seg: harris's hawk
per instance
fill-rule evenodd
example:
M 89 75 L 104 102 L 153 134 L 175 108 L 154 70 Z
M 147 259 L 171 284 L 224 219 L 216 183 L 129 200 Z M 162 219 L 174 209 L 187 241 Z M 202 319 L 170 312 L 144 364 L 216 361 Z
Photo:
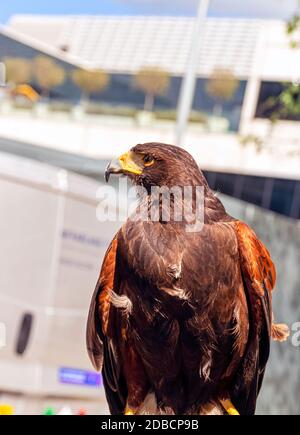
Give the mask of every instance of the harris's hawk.
M 158 210 L 158 219 L 144 219 L 141 214 L 127 220 L 113 239 L 106 253 L 99 278 L 92 298 L 87 327 L 87 347 L 90 358 L 95 368 L 102 371 L 105 390 L 111 414 L 237 414 L 250 415 L 254 413 L 268 358 L 271 338 L 281 341 L 285 340 L 289 333 L 287 326 L 273 324 L 271 302 L 277 274 L 269 252 L 249 226 L 227 214 L 221 202 L 210 188 L 192 156 L 180 147 L 157 143 L 137 144 L 107 168 L 106 179 L 112 173 L 126 175 L 145 192 L 140 201 L 148 212 L 154 204 Z M 201 231 L 187 231 L 190 215 L 177 220 L 173 211 L 164 216 L 162 198 L 153 200 L 153 187 L 171 189 L 178 187 L 191 187 L 192 210 L 197 207 L 195 191 L 198 185 L 202 188 L 203 208 Z M 177 195 L 170 195 L 169 206 L 174 209 L 184 200 Z

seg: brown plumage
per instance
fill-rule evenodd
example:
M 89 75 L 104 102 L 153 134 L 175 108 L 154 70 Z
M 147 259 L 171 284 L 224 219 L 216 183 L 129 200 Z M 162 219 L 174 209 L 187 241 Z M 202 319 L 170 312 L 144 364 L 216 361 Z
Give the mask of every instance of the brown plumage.
M 284 325 L 272 325 L 271 293 L 275 285 L 276 273 L 269 253 L 248 225 L 229 216 L 220 201 L 211 190 L 193 158 L 183 149 L 166 144 L 150 143 L 135 146 L 129 153 L 120 157 L 119 166 L 110 166 L 107 173 L 125 173 L 136 185 L 145 187 L 146 191 L 140 202 L 148 207 L 154 203 L 150 195 L 152 186 L 192 186 L 194 208 L 196 185 L 204 188 L 204 224 L 201 231 L 186 232 L 187 217 L 178 222 L 170 211 L 168 220 L 162 218 L 162 202 L 158 201 L 159 221 L 129 219 L 118 232 L 107 251 L 91 303 L 87 328 L 87 348 L 95 369 L 102 370 L 107 399 L 112 414 L 124 414 L 126 407 L 140 413 L 146 398 L 154 398 L 156 412 L 183 414 L 209 413 L 213 409 L 218 413 L 225 412 L 220 404 L 223 399 L 230 399 L 241 414 L 253 414 L 268 358 L 271 336 L 281 341 L 287 338 L 289 329 Z M 170 197 L 174 205 L 180 198 Z

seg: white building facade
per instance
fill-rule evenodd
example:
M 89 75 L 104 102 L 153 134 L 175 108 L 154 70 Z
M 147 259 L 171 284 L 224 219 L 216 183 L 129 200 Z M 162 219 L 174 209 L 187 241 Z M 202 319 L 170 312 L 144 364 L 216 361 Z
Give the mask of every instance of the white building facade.
M 173 76 L 182 77 L 185 73 L 196 22 L 194 18 L 182 17 L 151 17 L 71 16 L 55 16 L 17 15 L 12 17 L 4 32 L 12 37 L 16 37 L 43 50 L 48 49 L 52 55 L 87 68 L 100 68 L 114 74 L 134 74 L 141 68 L 148 66 L 159 67 L 167 71 Z M 219 68 L 229 70 L 239 79 L 247 83 L 244 95 L 240 119 L 240 131 L 244 134 L 268 134 L 268 124 L 260 120 L 254 120 L 260 91 L 261 82 L 294 82 L 300 80 L 300 48 L 291 48 L 285 22 L 276 20 L 208 18 L 199 56 L 197 72 L 198 78 L 208 78 L 214 70 Z M 289 123 L 288 130 L 284 135 L 299 136 L 299 126 Z

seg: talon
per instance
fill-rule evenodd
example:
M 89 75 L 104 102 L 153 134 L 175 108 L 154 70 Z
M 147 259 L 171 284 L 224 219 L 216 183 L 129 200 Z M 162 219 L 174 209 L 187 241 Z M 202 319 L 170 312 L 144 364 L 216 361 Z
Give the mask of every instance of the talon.
M 227 414 L 232 415 L 238 416 L 240 415 L 236 408 L 235 407 L 229 399 L 224 399 L 226 400 L 220 400 L 220 402 L 224 409 L 226 410 Z
M 124 414 L 125 415 L 135 415 L 135 411 L 134 409 L 127 406 L 126 407 Z

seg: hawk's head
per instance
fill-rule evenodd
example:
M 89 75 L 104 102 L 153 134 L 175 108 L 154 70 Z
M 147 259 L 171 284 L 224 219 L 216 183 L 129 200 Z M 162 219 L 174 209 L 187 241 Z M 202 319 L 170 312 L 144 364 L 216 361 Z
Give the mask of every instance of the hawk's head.
M 130 151 L 122 155 L 116 160 L 110 163 L 107 168 L 105 175 L 106 181 L 108 181 L 110 174 L 126 174 L 136 185 L 141 185 L 148 189 L 152 186 L 185 186 L 206 185 L 205 179 L 193 157 L 185 150 L 177 146 L 158 143 L 147 143 L 143 144 L 139 144 L 130 149 Z

